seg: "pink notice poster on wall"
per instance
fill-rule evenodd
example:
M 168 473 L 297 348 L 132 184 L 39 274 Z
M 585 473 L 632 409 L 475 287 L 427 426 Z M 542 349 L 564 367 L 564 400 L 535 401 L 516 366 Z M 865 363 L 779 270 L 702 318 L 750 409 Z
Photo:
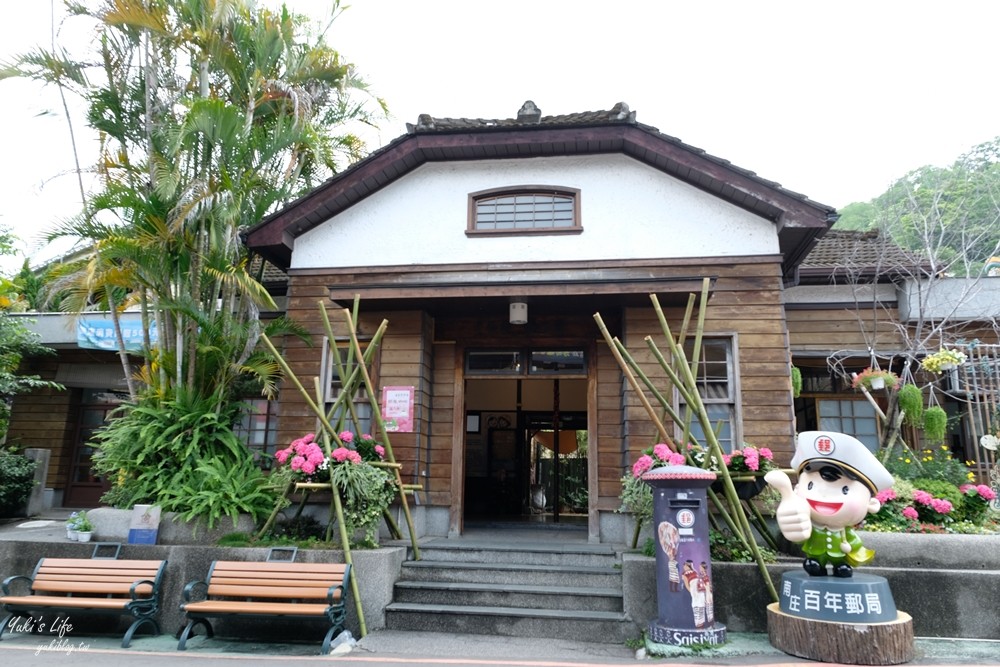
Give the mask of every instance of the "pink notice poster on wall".
M 414 386 L 383 386 L 382 393 L 381 409 L 384 423 L 387 432 L 413 432 Z

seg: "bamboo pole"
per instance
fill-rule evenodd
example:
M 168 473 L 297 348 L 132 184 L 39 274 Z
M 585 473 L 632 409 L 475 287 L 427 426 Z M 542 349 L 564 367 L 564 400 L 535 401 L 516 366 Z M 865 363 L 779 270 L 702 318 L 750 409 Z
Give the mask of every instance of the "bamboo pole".
M 644 338 L 647 346 L 687 406 L 688 419 L 697 418 L 706 439 L 705 453 L 721 463 L 723 452 L 698 389 L 697 376 L 697 361 L 704 331 L 705 315 L 710 280 L 703 281 L 700 305 L 695 332 L 693 361 L 688 360 L 683 348 L 684 339 L 676 340 L 655 295 L 650 295 L 670 351 L 671 364 L 659 351 L 651 337 Z M 642 390 L 640 379 L 666 414 L 670 415 L 676 424 L 684 423 L 668 400 L 654 386 L 619 340 L 611 336 L 599 313 L 594 315 L 599 328 L 621 369 L 663 439 L 676 453 L 677 447 L 668 436 L 665 427 Z M 733 481 L 726 466 L 719 465 L 719 474 L 726 503 L 722 503 L 709 488 L 710 499 L 720 511 L 720 515 L 733 533 L 753 554 L 772 600 L 777 600 L 778 596 L 757 543 L 746 509 L 737 495 Z M 682 328 L 685 338 L 690 315 L 686 311 Z M 685 445 L 689 426 L 685 426 Z
M 372 409 L 372 415 L 376 419 L 383 438 L 384 445 L 389 463 L 396 463 L 388 432 L 383 421 L 374 386 L 365 364 L 358 364 L 364 382 Z M 399 467 L 394 468 L 396 482 L 400 490 L 400 501 L 407 523 L 410 535 L 411 543 L 415 560 L 421 560 L 419 546 L 406 494 L 402 489 L 402 480 Z M 360 345 L 357 338 L 355 324 L 348 312 L 344 309 L 343 314 L 347 321 L 352 346 L 360 357 L 361 355 Z M 387 323 L 383 319 L 383 327 Z

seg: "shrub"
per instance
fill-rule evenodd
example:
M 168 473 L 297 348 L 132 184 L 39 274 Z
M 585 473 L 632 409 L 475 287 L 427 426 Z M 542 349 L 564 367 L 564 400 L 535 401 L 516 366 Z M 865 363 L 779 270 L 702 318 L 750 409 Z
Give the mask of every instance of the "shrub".
M 986 522 L 990 514 L 990 504 L 997 496 L 996 492 L 990 487 L 984 484 L 977 485 L 967 484 L 958 488 L 962 494 L 961 513 L 965 520 L 980 526 Z
M 99 450 L 95 458 L 95 470 L 113 480 L 112 490 L 101 499 L 113 506 L 126 509 L 140 503 L 160 505 L 164 511 L 178 512 L 183 520 L 204 519 L 210 529 L 222 516 L 230 516 L 235 523 L 240 513 L 250 514 L 255 520 L 267 515 L 275 505 L 276 495 L 245 445 L 234 433 L 232 427 L 239 417 L 240 406 L 220 400 L 217 396 L 204 397 L 182 396 L 174 399 L 144 399 L 137 405 L 128 405 L 94 437 Z
M 957 486 L 950 482 L 938 479 L 918 478 L 913 480 L 913 504 L 922 521 L 938 524 L 943 524 L 952 522 L 962 518 L 960 514 L 963 497 Z
M 34 474 L 36 466 L 36 462 L 22 455 L 9 451 L 0 450 L 0 515 L 14 514 L 20 511 L 27 502 L 34 487 Z
M 965 463 L 954 458 L 948 446 L 943 444 L 934 447 L 916 451 L 902 450 L 897 447 L 884 463 L 888 471 L 898 478 L 913 480 L 920 478 L 946 481 L 957 487 L 971 480 L 974 476 Z

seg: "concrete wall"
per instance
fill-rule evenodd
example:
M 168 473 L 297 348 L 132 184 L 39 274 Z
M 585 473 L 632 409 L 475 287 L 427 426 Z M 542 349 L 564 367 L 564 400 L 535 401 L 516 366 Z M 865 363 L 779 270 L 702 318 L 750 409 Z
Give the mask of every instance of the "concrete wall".
M 885 577 L 889 583 L 897 609 L 912 615 L 915 636 L 981 639 L 1000 639 L 1000 617 L 993 611 L 1000 596 L 1000 535 L 930 535 L 863 533 L 864 544 L 877 552 L 876 567 L 863 567 L 864 573 Z M 767 632 L 766 606 L 771 602 L 757 564 L 713 563 L 712 570 L 716 618 L 732 632 Z M 655 587 L 650 585 L 656 578 L 655 559 L 628 552 L 623 558 L 624 603 L 626 611 L 642 630 L 658 617 Z M 789 559 L 767 567 L 773 582 L 779 589 L 782 573 L 800 569 L 801 559 Z
M 122 559 L 167 559 L 168 563 L 164 575 L 160 610 L 158 617 L 163 634 L 173 634 L 183 626 L 183 616 L 179 608 L 183 588 L 188 582 L 204 579 L 213 560 L 265 560 L 269 551 L 264 548 L 226 548 L 214 546 L 129 545 L 125 544 L 118 557 Z M 356 579 L 367 629 L 371 631 L 385 627 L 384 607 L 391 601 L 393 585 L 400 575 L 405 549 L 394 547 L 374 550 L 352 550 L 353 575 Z M 94 550 L 94 543 L 1 541 L 0 546 L 0 581 L 12 575 L 30 575 L 41 557 L 72 558 L 90 558 Z M 235 621 L 223 619 L 213 623 L 217 636 L 250 637 L 261 634 L 321 642 L 325 631 L 322 621 L 281 623 L 272 621 L 251 622 L 246 619 Z M 296 560 L 300 562 L 343 562 L 343 552 L 331 550 L 299 550 Z M 89 618 L 84 614 L 73 614 L 71 622 L 82 631 L 109 632 L 108 616 Z M 350 591 L 347 600 L 348 615 L 347 628 L 357 637 L 361 636 L 354 595 Z M 122 621 L 119 629 L 123 633 L 128 624 Z

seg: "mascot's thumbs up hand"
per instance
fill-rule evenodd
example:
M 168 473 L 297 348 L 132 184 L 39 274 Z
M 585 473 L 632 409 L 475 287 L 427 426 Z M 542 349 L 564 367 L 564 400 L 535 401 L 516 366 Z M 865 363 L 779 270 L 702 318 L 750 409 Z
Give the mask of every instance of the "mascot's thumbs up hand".
M 776 517 L 779 529 L 786 539 L 794 543 L 800 543 L 806 541 L 812 533 L 812 527 L 809 502 L 794 493 L 790 479 L 784 471 L 774 470 L 767 473 L 764 478 L 766 482 L 777 490 L 781 497 L 776 513 Z

